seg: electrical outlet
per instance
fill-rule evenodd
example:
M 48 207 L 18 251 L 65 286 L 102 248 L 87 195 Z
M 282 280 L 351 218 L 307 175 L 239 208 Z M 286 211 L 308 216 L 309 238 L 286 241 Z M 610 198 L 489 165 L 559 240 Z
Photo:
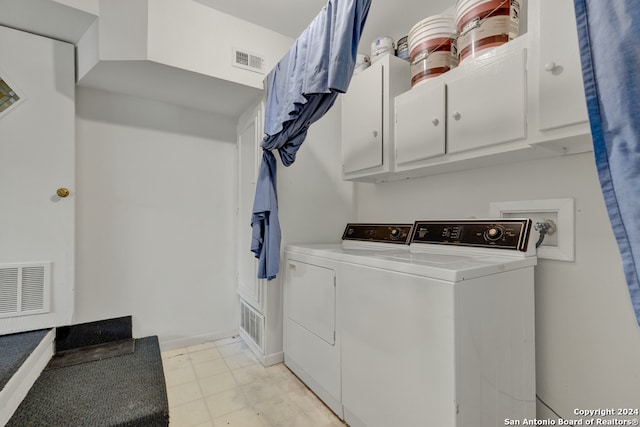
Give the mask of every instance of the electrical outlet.
M 491 216 L 499 218 L 530 218 L 534 225 L 550 219 L 555 225 L 556 231 L 546 235 L 541 245 L 537 249 L 537 257 L 541 259 L 550 259 L 566 261 L 574 261 L 574 199 L 548 199 L 544 200 L 534 200 L 499 202 L 490 203 Z M 529 243 L 535 245 L 539 238 L 540 232 L 532 230 Z

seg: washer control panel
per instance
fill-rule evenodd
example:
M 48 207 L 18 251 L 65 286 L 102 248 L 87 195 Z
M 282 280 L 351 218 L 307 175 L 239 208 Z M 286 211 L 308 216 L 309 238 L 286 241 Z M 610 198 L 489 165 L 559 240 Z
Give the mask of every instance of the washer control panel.
M 446 221 L 417 221 L 414 226 L 411 243 L 421 243 L 465 246 L 486 247 L 521 251 L 526 252 L 532 223 L 530 219 L 497 219 L 495 220 L 468 220 Z
M 414 224 L 369 224 L 351 223 L 347 225 L 342 237 L 343 240 L 349 240 L 375 242 L 403 244 L 408 244 L 412 234 L 411 231 Z

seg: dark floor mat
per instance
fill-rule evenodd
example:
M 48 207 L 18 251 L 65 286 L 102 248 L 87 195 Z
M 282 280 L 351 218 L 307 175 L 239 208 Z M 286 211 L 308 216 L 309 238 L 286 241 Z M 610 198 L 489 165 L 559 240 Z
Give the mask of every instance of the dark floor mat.
M 54 369 L 90 362 L 101 360 L 133 353 L 135 349 L 135 339 L 128 339 L 119 341 L 100 344 L 86 347 L 78 348 L 61 352 L 55 354 L 45 369 L 47 370 Z
M 126 355 L 44 371 L 8 423 L 6 427 L 44 426 L 67 427 L 113 427 L 117 426 L 138 427 L 168 426 L 168 406 L 162 361 L 157 337 L 148 337 L 136 340 L 134 353 Z
M 0 390 L 4 389 L 7 383 L 42 340 L 49 330 L 41 330 L 0 336 Z

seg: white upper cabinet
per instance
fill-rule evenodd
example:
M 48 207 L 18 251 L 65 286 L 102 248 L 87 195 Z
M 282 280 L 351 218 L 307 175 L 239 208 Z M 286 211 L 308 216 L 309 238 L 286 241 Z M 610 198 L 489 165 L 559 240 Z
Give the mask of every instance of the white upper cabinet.
M 396 151 L 396 165 L 397 169 L 410 167 L 417 162 L 445 154 L 446 107 L 446 87 L 442 81 L 438 80 L 427 81 L 400 96 L 396 97 L 395 105 L 396 119 L 395 133 Z
M 528 0 L 521 27 L 526 28 L 526 32 L 510 42 L 486 51 L 476 58 L 467 58 L 460 66 L 409 89 L 395 94 L 389 93 L 386 87 L 388 76 L 383 65 L 376 64 L 353 79 L 357 88 L 361 82 L 365 86 L 344 97 L 343 112 L 343 154 L 345 179 L 377 182 L 494 165 L 503 163 L 592 150 L 590 131 L 583 85 L 573 0 Z M 372 137 L 381 128 L 376 124 L 359 124 L 353 128 L 357 113 L 372 120 L 380 118 L 379 110 L 371 110 L 380 98 L 382 103 L 382 141 Z M 382 88 L 374 88 L 374 77 L 364 74 L 381 72 Z M 385 110 L 389 104 L 395 111 L 394 122 L 389 122 Z M 354 136 L 355 132 L 362 132 L 362 140 Z M 368 136 L 368 146 L 362 141 Z M 378 73 L 375 83 L 380 81 Z
M 343 95 L 343 108 L 344 114 L 342 124 L 342 133 L 343 141 L 342 148 L 343 170 L 344 174 L 351 174 L 382 166 L 383 162 L 383 125 L 382 121 L 383 109 L 383 89 L 384 67 L 380 61 L 373 64 L 371 68 L 366 72 L 353 77 L 348 90 L 348 95 Z
M 447 82 L 448 101 L 447 116 L 447 141 L 449 154 L 517 140 L 526 138 L 526 113 L 525 109 L 526 91 L 526 49 L 519 49 L 512 51 L 505 49 L 498 55 L 482 57 L 474 63 L 470 70 L 459 77 Z
M 514 159 L 532 149 L 527 142 L 527 123 L 526 119 L 527 81 L 526 64 L 527 52 L 525 39 L 517 39 L 473 60 L 467 60 L 459 67 L 439 76 L 427 80 L 395 98 L 396 115 L 395 138 L 395 174 L 389 179 L 396 179 L 480 166 Z
M 539 60 L 536 71 L 539 75 L 539 100 L 538 105 L 540 129 L 547 130 L 579 123 L 586 123 L 588 119 L 584 91 L 573 0 L 557 0 L 552 2 L 546 1 L 540 1 L 538 5 L 540 9 Z
M 529 0 L 531 34 L 530 75 L 528 114 L 530 132 L 529 138 L 532 145 L 544 147 L 561 154 L 575 153 L 593 150 L 585 98 L 574 5 L 573 0 L 557 0 L 552 2 L 541 0 Z
M 353 76 L 346 94 L 342 95 L 342 147 L 343 179 L 348 180 L 372 180 L 381 179 L 393 172 L 394 158 L 394 146 L 393 142 L 394 132 L 394 98 L 409 89 L 409 63 L 392 55 L 386 55 L 376 61 L 368 68 Z

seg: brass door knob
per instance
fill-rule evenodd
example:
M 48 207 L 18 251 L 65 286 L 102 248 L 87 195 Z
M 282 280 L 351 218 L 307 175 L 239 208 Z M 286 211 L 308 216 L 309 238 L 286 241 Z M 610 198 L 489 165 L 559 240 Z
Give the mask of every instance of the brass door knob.
M 57 195 L 62 198 L 65 198 L 69 196 L 70 192 L 67 188 L 58 188 L 56 192 Z

